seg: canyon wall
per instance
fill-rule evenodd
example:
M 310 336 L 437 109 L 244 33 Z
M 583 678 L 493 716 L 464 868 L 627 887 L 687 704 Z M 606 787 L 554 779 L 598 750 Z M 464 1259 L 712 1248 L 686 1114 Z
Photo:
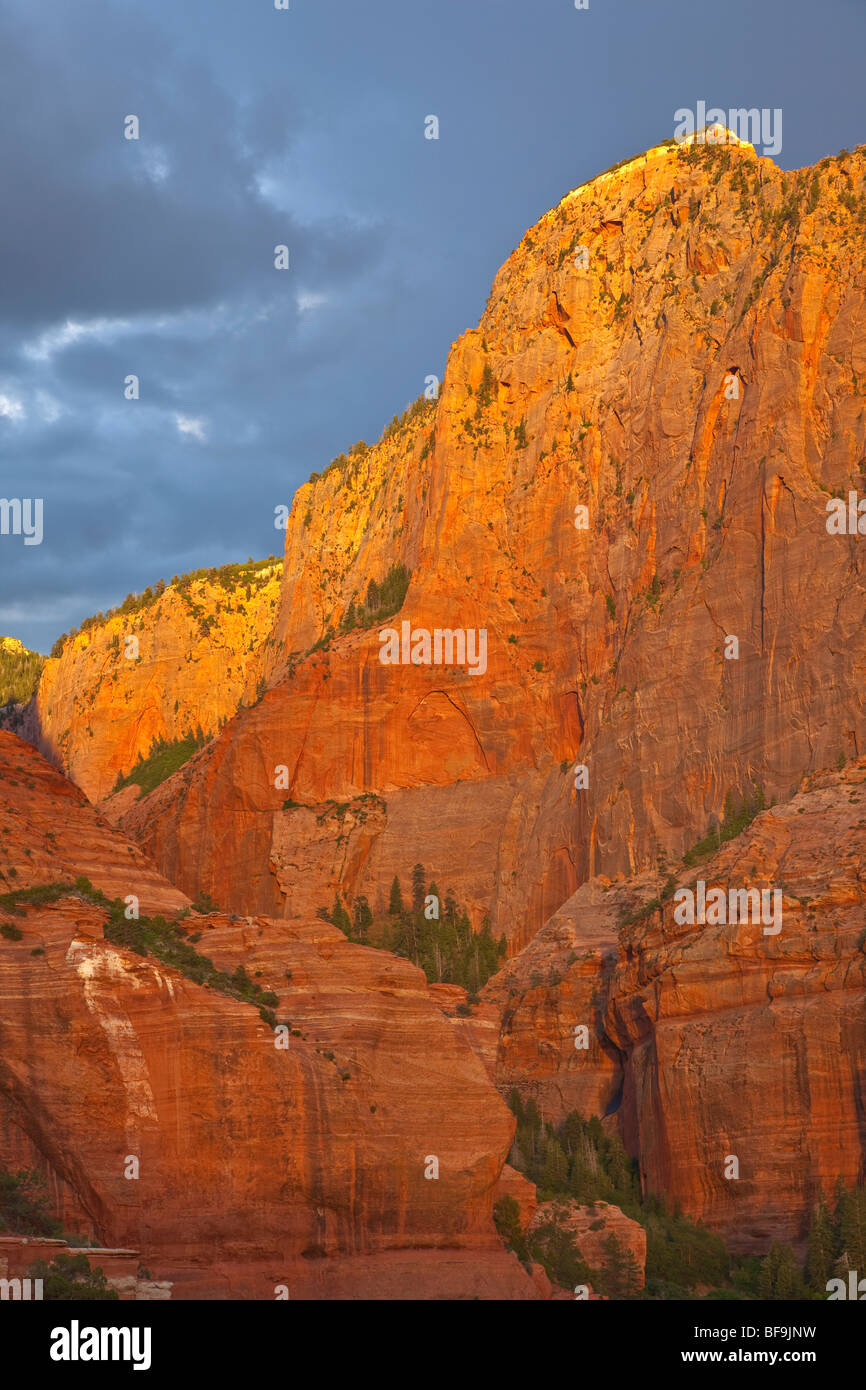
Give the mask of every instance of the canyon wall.
M 666 1196 L 722 1234 L 732 1250 L 764 1252 L 773 1240 L 803 1241 L 812 1207 L 821 1190 L 829 1198 L 840 1175 L 849 1187 L 866 1174 L 866 758 L 839 772 L 815 775 L 791 801 L 760 813 L 749 827 L 700 867 L 678 868 L 664 888 L 661 876 L 614 883 L 601 879 L 582 886 L 523 951 L 487 984 L 482 997 L 501 1011 L 496 1080 L 505 1096 L 513 1087 L 534 1098 L 545 1118 L 556 1122 L 571 1110 L 610 1116 L 639 1165 L 643 1190 Z M 756 888 L 780 893 L 780 931 L 756 921 L 676 923 L 677 890 L 700 881 L 709 889 Z
M 220 580 L 220 571 L 202 572 L 187 584 L 171 584 L 149 604 L 125 613 L 118 611 L 66 638 L 59 655 L 47 658 L 35 698 L 25 707 L 6 716 L 6 727 L 32 742 L 94 800 L 105 798 L 159 740 L 171 743 L 199 729 L 210 736 L 243 705 L 253 703 L 264 687 L 274 617 L 281 586 L 281 566 L 276 563 Z
M 207 889 L 224 907 L 291 915 L 294 903 L 330 902 L 336 889 L 381 903 L 394 872 L 417 861 L 520 947 L 587 878 L 651 870 L 660 855 L 677 856 L 721 816 L 727 795 L 790 796 L 803 774 L 862 753 L 866 731 L 863 537 L 828 533 L 827 501 L 866 488 L 866 338 L 863 151 L 786 174 L 747 145 L 698 147 L 662 146 L 577 189 L 537 223 L 498 273 L 482 322 L 453 345 L 438 401 L 298 490 L 287 532 L 284 582 L 264 699 L 232 720 L 193 765 L 132 810 L 124 823 L 186 893 Z M 486 630 L 485 666 L 380 663 L 380 627 L 340 630 L 353 605 L 398 562 L 412 572 L 402 611 L 383 625 Z M 354 818 L 363 795 L 377 797 L 377 817 Z M 350 807 L 350 823 L 328 822 L 328 802 Z M 574 765 L 588 768 L 588 787 L 575 790 Z
M 475 1053 L 414 966 L 385 953 L 353 945 L 329 923 L 196 914 L 179 920 L 179 932 L 219 969 L 246 974 L 277 995 L 276 1015 L 292 1029 L 281 1036 L 252 1004 L 199 984 L 153 957 L 105 938 L 105 909 L 71 886 L 60 899 L 0 903 L 0 1084 L 0 1165 L 36 1168 L 45 1176 L 52 1204 L 66 1228 L 111 1247 L 137 1250 L 156 1279 L 173 1283 L 172 1297 L 274 1297 L 280 1284 L 294 1297 L 537 1297 L 537 1288 L 497 1238 L 491 1216 L 497 1181 L 511 1143 L 515 1123 Z M 93 811 L 34 750 L 6 733 L 0 735 L 0 775 L 15 797 L 0 827 L 5 880 L 17 891 L 59 879 L 78 855 L 94 887 L 114 896 L 124 885 L 152 909 L 186 903 L 119 835 L 99 825 Z M 34 848 L 48 835 L 56 844 L 53 876 Z

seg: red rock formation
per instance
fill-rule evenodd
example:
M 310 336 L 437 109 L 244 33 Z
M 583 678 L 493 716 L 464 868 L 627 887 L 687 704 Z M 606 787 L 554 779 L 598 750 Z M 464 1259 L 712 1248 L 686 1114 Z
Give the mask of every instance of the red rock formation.
M 829 1194 L 838 1175 L 849 1185 L 863 1178 L 866 1147 L 866 894 L 862 872 L 866 851 L 866 759 L 842 773 L 813 778 L 811 789 L 759 817 L 748 831 L 685 881 L 725 887 L 776 886 L 783 896 L 783 921 L 779 935 L 767 935 L 760 924 L 676 926 L 672 905 L 624 933 L 604 1018 L 605 1033 L 626 1055 L 622 1126 L 627 1145 L 638 1154 L 646 1188 L 676 1195 L 686 1211 L 722 1232 L 732 1249 L 764 1249 L 772 1239 L 802 1239 L 809 1211 L 820 1189 Z M 739 1178 L 725 1178 L 726 1159 L 732 1154 L 739 1160 Z
M 486 986 L 483 997 L 503 1010 L 496 1080 L 505 1095 L 513 1086 L 535 1098 L 546 1119 L 557 1122 L 570 1110 L 610 1115 L 639 1164 L 644 1189 L 677 1200 L 685 1212 L 719 1231 L 733 1250 L 764 1252 L 772 1240 L 803 1241 L 809 1213 L 820 1190 L 829 1195 L 839 1175 L 850 1185 L 863 1176 L 866 1145 L 866 895 L 861 871 L 866 854 L 866 765 L 866 758 L 840 772 L 817 775 L 792 801 L 766 811 L 702 867 L 678 872 L 677 885 L 779 888 L 784 913 L 779 934 L 765 934 L 761 923 L 676 925 L 673 896 L 631 924 L 616 928 L 630 910 L 658 894 L 662 880 L 585 884 L 520 955 Z M 574 1050 L 573 1027 L 590 1021 L 590 1048 Z M 725 1178 L 728 1156 L 738 1158 L 739 1178 Z
M 33 747 L 10 733 L 0 729 L 0 893 L 84 876 L 111 898 L 137 895 L 142 914 L 177 912 L 189 905 L 189 899 L 157 873 L 138 847 L 112 831 L 80 790 L 54 769 Z
M 61 655 L 47 660 L 35 699 L 23 710 L 11 715 L 8 726 L 33 742 L 95 801 L 110 795 L 120 774 L 126 775 L 157 741 L 174 742 L 199 728 L 209 736 L 242 705 L 254 702 L 261 690 L 269 655 L 268 643 L 280 589 L 279 564 L 221 582 L 219 571 L 203 572 L 187 585 L 170 585 L 153 604 L 137 612 L 119 613 L 65 640 Z M 138 644 L 134 657 L 126 639 L 134 638 Z
M 551 1221 L 572 1236 L 582 1257 L 593 1271 L 610 1272 L 612 1267 L 610 1248 L 606 1244 L 614 1236 L 623 1254 L 631 1257 L 634 1262 L 635 1290 L 643 1288 L 645 1281 L 647 1239 L 645 1230 L 638 1222 L 628 1217 L 616 1206 L 600 1201 L 585 1207 L 573 1200 L 561 1200 L 541 1204 L 530 1222 L 530 1232 Z
M 496 1188 L 496 1202 L 505 1197 L 510 1197 L 518 1204 L 520 1224 L 524 1230 L 528 1227 L 537 1209 L 538 1205 L 535 1185 L 522 1174 L 508 1164 L 504 1164 Z
M 749 148 L 665 146 L 579 188 L 541 219 L 498 273 L 482 323 L 453 346 L 438 403 L 298 491 L 286 538 L 285 577 L 268 695 L 234 720 L 188 771 L 126 819 L 171 879 L 233 908 L 291 915 L 341 889 L 381 904 L 393 874 L 418 861 L 520 947 L 588 877 L 653 870 L 659 853 L 675 858 L 722 812 L 726 794 L 760 783 L 769 795 L 788 796 L 802 775 L 864 748 L 863 538 L 827 534 L 827 496 L 865 488 L 866 416 L 861 405 L 866 328 L 863 288 L 863 151 L 808 171 L 783 172 Z M 413 572 L 398 624 L 487 630 L 487 668 L 380 664 L 378 627 L 329 639 L 354 601 L 397 560 Z M 362 823 L 353 812 L 364 792 L 381 796 L 386 808 Z M 322 816 L 328 799 L 354 806 L 346 822 Z M 578 761 L 589 768 L 589 787 L 576 791 L 571 769 Z M 724 657 L 727 636 L 739 639 L 738 659 Z M 288 787 L 275 787 L 275 768 L 287 768 Z M 585 245 L 588 269 L 574 260 Z
M 61 1239 L 0 1235 L 0 1279 L 25 1280 L 32 1265 L 40 1260 L 50 1265 L 60 1255 L 73 1256 L 83 1254 L 88 1260 L 92 1270 L 100 1269 L 105 1276 L 108 1287 L 117 1292 L 119 1301 L 165 1301 L 171 1298 L 171 1282 L 150 1279 L 141 1267 L 140 1252 L 96 1247 L 76 1247 Z M 31 1279 L 30 1295 L 35 1298 L 34 1286 Z
M 503 1012 L 496 1082 L 536 1093 L 550 1118 L 572 1108 L 607 1113 L 639 1160 L 645 1189 L 667 1193 L 745 1250 L 799 1236 L 817 1190 L 864 1171 L 863 762 L 834 778 L 819 771 L 862 754 L 866 735 L 863 537 L 827 533 L 827 498 L 866 490 L 864 152 L 785 173 L 747 147 L 661 147 L 573 191 L 535 226 L 498 274 L 481 324 L 454 344 L 438 402 L 299 490 L 286 537 L 285 575 L 270 648 L 259 631 L 228 700 L 210 699 L 208 729 L 265 679 L 271 687 L 172 779 L 120 816 L 172 883 L 254 917 L 208 919 L 206 949 L 218 963 L 261 971 L 304 1036 L 281 1058 L 254 1012 L 100 943 L 98 915 L 69 901 L 27 916 L 47 958 L 2 941 L 12 1037 L 0 1063 L 12 1130 L 50 1162 L 62 1199 L 76 1202 L 110 1238 L 160 1250 L 182 1289 L 200 1288 L 190 1271 L 208 1231 L 227 1258 L 225 1287 L 256 1294 L 283 1272 L 294 1290 L 406 1289 L 423 1263 L 427 1290 L 527 1289 L 517 1262 L 493 1250 L 489 1212 L 512 1124 L 489 1087 L 493 1008 Z M 350 944 L 311 915 L 337 889 L 383 907 L 392 877 L 416 863 L 525 952 L 490 989 L 476 1019 L 449 1018 L 413 968 Z M 183 675 L 190 634 L 178 628 L 155 706 L 143 685 L 106 689 L 69 666 L 45 668 L 38 709 L 70 737 L 51 750 L 100 796 L 146 740 L 167 732 L 178 689 L 187 716 L 214 675 L 209 657 L 189 688 Z M 667 869 L 736 795 L 757 785 L 783 800 L 701 870 L 708 880 L 781 884 L 786 925 L 772 938 L 753 926 L 676 925 L 671 903 L 626 927 L 621 916 L 662 887 Z M 340 631 L 350 609 L 399 560 L 413 575 L 396 626 L 486 630 L 485 668 L 381 664 L 378 628 Z M 132 1192 L 116 1172 L 131 1126 L 148 1159 L 146 1184 Z M 100 672 L 112 629 L 75 642 Z M 413 1167 L 439 1144 L 446 1158 L 438 1185 Z M 55 1040 L 70 1024 L 80 1046 L 65 1076 Z M 29 879 L 16 824 L 17 882 L 45 880 L 45 845 Z M 23 1052 L 40 1010 L 49 1040 Z M 589 1028 L 590 1048 L 574 1049 L 574 1026 Z M 80 1097 L 94 1098 L 96 1124 L 86 1125 Z M 739 1158 L 739 1179 L 723 1177 L 727 1154 Z M 817 780 L 788 802 L 805 773 Z
M 174 1282 L 173 1297 L 274 1297 L 276 1285 L 286 1284 L 292 1297 L 537 1297 L 538 1289 L 497 1239 L 491 1215 L 496 1185 L 515 1127 L 477 1055 L 439 1009 L 419 969 L 386 953 L 355 946 L 326 922 L 200 916 L 191 920 L 203 937 L 199 949 L 221 969 L 239 968 L 279 995 L 278 1016 L 293 1025 L 286 1050 L 255 1008 L 188 980 L 155 960 L 114 945 L 103 937 L 104 910 L 73 894 L 13 916 L 20 938 L 0 937 L 0 1164 L 40 1168 L 62 1222 L 113 1247 L 135 1248 L 159 1279 Z M 16 888 L 46 881 L 46 866 L 26 853 L 53 820 L 58 869 L 82 849 L 93 885 L 115 892 L 122 842 L 39 755 L 7 733 L 0 736 L 2 783 L 17 804 L 4 808 L 17 839 L 3 847 L 17 856 Z M 134 887 L 144 901 L 167 905 L 173 892 L 135 852 Z M 139 1161 L 138 1177 L 129 1177 L 131 1157 Z

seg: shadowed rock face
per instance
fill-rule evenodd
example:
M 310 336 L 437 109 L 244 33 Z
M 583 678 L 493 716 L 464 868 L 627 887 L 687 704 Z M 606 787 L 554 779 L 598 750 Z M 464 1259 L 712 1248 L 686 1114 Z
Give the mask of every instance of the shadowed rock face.
M 239 967 L 280 997 L 276 1013 L 295 1030 L 284 1050 L 256 1008 L 194 983 L 155 960 L 114 945 L 103 937 L 104 911 L 72 893 L 56 902 L 0 912 L 17 926 L 21 939 L 0 938 L 0 1165 L 38 1167 L 48 1178 L 50 1197 L 66 1227 L 95 1235 L 104 1245 L 135 1248 L 159 1278 L 174 1281 L 173 1297 L 274 1297 L 276 1284 L 287 1284 L 292 1297 L 537 1297 L 536 1287 L 497 1240 L 491 1218 L 495 1187 L 515 1125 L 477 1055 L 439 1007 L 418 969 L 383 952 L 357 947 L 326 922 L 195 916 L 186 925 L 202 934 L 198 950 L 232 973 Z M 33 749 L 8 734 L 0 734 L 1 816 L 17 833 L 3 836 L 7 881 L 20 888 L 62 877 L 78 853 L 94 886 L 114 895 L 126 845 Z M 151 909 L 186 903 L 134 850 L 132 885 Z M 27 854 L 50 822 L 56 842 L 54 872 Z M 139 1177 L 127 1177 L 130 1156 L 139 1160 Z M 438 1161 L 438 1177 L 424 1177 L 432 1157 Z
M 818 775 L 790 802 L 766 811 L 704 866 L 678 874 L 678 886 L 778 889 L 782 896 L 781 931 L 770 935 L 756 922 L 677 924 L 680 901 L 672 896 L 637 922 L 616 930 L 627 910 L 659 893 L 661 881 L 584 884 L 524 951 L 488 984 L 483 997 L 503 1010 L 496 1080 L 505 1094 L 514 1085 L 535 1099 L 549 1120 L 573 1110 L 614 1116 L 639 1166 L 645 1190 L 667 1195 L 723 1234 L 733 1250 L 765 1250 L 773 1239 L 801 1240 L 818 1191 L 830 1193 L 839 1175 L 850 1185 L 865 1175 L 866 1103 L 866 759 L 841 772 Z M 589 1049 L 574 1048 L 574 1024 L 590 1024 Z M 738 1159 L 739 1179 L 724 1177 L 730 1155 Z
M 225 906 L 288 915 L 341 889 L 382 902 L 394 872 L 418 861 L 520 947 L 584 880 L 646 870 L 699 839 L 730 793 L 761 784 L 768 796 L 788 797 L 804 773 L 864 751 L 864 537 L 827 534 L 829 494 L 866 493 L 866 339 L 863 152 L 786 174 L 748 147 L 662 148 L 574 191 L 536 225 L 498 273 L 482 323 L 453 345 L 439 399 L 382 442 L 299 490 L 287 532 L 284 580 L 266 698 L 234 720 L 196 762 L 130 812 L 125 824 L 187 893 L 204 888 Z M 328 649 L 303 655 L 398 560 L 413 572 L 401 613 L 386 624 L 487 631 L 487 667 L 380 664 L 379 627 L 337 636 Z M 386 805 L 377 821 L 319 824 L 326 802 L 350 803 L 369 792 Z M 578 762 L 589 768 L 589 787 L 576 792 L 570 769 Z

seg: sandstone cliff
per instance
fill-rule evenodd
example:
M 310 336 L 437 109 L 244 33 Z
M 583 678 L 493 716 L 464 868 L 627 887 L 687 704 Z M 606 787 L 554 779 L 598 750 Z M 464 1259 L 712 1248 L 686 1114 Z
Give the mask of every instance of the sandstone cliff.
M 7 726 L 32 742 L 74 780 L 92 800 L 103 799 L 159 739 L 172 743 L 198 728 L 211 735 L 244 704 L 251 704 L 261 693 L 281 575 L 279 563 L 199 572 L 187 582 L 174 582 L 151 600 L 91 623 L 57 644 L 60 653 L 47 659 L 35 697 L 25 708 L 6 719 Z
M 830 1194 L 839 1175 L 850 1186 L 863 1179 L 866 1129 L 866 758 L 839 772 L 814 776 L 791 802 L 763 811 L 752 825 L 699 867 L 681 868 L 668 880 L 594 881 L 581 887 L 517 958 L 485 986 L 484 997 L 502 1010 L 496 1080 L 505 1095 L 514 1086 L 535 1099 L 547 1120 L 561 1119 L 570 1109 L 611 1117 L 639 1164 L 643 1191 L 667 1196 L 720 1232 L 734 1251 L 765 1251 L 772 1240 L 802 1241 L 817 1193 Z M 675 890 L 698 883 L 725 888 L 779 889 L 782 912 L 778 934 L 750 921 L 677 925 Z M 586 1026 L 589 1046 L 579 1046 L 575 1029 Z
M 227 907 L 288 915 L 341 889 L 381 905 L 392 876 L 418 861 L 520 947 L 585 879 L 652 870 L 660 853 L 676 858 L 722 811 L 726 796 L 761 784 L 767 795 L 788 796 L 804 775 L 864 750 L 863 537 L 827 533 L 827 499 L 866 489 L 864 152 L 786 174 L 747 147 L 661 147 L 573 191 L 531 230 L 497 275 L 482 322 L 453 345 L 438 401 L 299 490 L 287 530 L 285 573 L 266 697 L 231 721 L 194 765 L 132 812 L 126 826 L 188 894 L 204 888 Z M 397 562 L 412 572 L 399 618 L 415 627 L 487 630 L 487 667 L 380 664 L 379 626 L 340 632 L 350 607 Z M 364 793 L 382 798 L 378 817 L 353 815 Z M 347 821 L 327 817 L 328 801 L 352 807 Z M 589 786 L 575 790 L 574 765 L 586 765 Z
M 55 900 L 0 905 L 0 1095 L 0 1166 L 37 1168 L 46 1176 L 53 1205 L 65 1224 L 113 1247 L 134 1248 L 158 1280 L 173 1282 L 173 1297 L 273 1297 L 284 1284 L 292 1297 L 538 1297 L 538 1289 L 496 1237 L 491 1215 L 496 1183 L 515 1127 L 479 1059 L 442 1013 L 418 969 L 385 953 L 354 946 L 328 923 L 198 915 L 178 928 L 219 969 L 245 973 L 278 996 L 277 1016 L 292 1023 L 288 1048 L 277 1047 L 275 1029 L 249 1003 L 217 992 L 105 936 L 106 911 L 82 887 Z M 105 893 L 135 892 L 152 909 L 170 910 L 186 901 L 98 819 L 83 797 L 29 747 L 5 732 L 0 737 L 4 886 L 23 889 L 73 873 L 72 861 Z

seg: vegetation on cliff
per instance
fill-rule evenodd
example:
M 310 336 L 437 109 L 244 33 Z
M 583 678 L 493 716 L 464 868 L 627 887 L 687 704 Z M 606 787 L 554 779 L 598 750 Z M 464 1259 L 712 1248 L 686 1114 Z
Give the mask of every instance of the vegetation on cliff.
M 314 483 L 335 472 L 339 472 L 348 482 L 353 479 L 360 465 L 372 447 L 378 447 L 418 418 L 430 416 L 435 410 L 437 397 L 429 399 L 422 394 L 399 415 L 395 414 L 389 424 L 385 426 L 375 446 L 370 446 L 364 440 L 359 441 L 346 452 L 338 454 L 322 472 L 314 472 L 310 475 L 309 482 Z
M 101 1267 L 92 1268 L 86 1255 L 80 1254 L 65 1254 L 60 1252 L 50 1264 L 43 1260 L 35 1261 L 28 1271 L 30 1277 L 43 1279 L 43 1301 L 117 1301 L 120 1295 L 108 1286 L 106 1278 Z
M 13 1171 L 0 1167 L 0 1231 L 12 1234 L 58 1238 L 60 1233 L 59 1223 L 48 1213 L 44 1179 L 34 1170 L 24 1169 Z
M 839 1179 L 831 1206 L 820 1196 L 812 1211 L 805 1261 L 788 1245 L 774 1243 L 764 1258 L 731 1256 L 720 1237 L 654 1194 L 642 1194 L 637 1165 L 627 1154 L 618 1136 L 606 1134 L 600 1118 L 585 1119 L 574 1110 L 557 1127 L 543 1120 L 533 1099 L 524 1102 L 515 1088 L 508 1101 L 518 1123 L 509 1163 L 535 1182 L 541 1202 L 568 1196 L 587 1206 L 599 1201 L 610 1203 L 644 1226 L 647 1234 L 646 1288 L 638 1295 L 625 1252 L 612 1251 L 615 1292 L 611 1291 L 610 1271 L 589 1270 L 570 1234 L 561 1227 L 528 1237 L 521 1229 L 515 1201 L 507 1197 L 497 1203 L 495 1218 L 502 1237 L 524 1262 L 534 1259 L 543 1264 L 550 1278 L 567 1288 L 584 1281 L 612 1297 L 638 1297 L 663 1300 L 684 1298 L 798 1300 L 827 1299 L 827 1281 L 850 1269 L 866 1270 L 866 1185 L 848 1189 Z
M 395 875 L 391 888 L 388 913 L 375 916 L 364 896 L 354 898 L 351 915 L 337 894 L 331 913 L 320 908 L 320 915 L 344 932 L 350 940 L 390 951 L 411 961 L 423 970 L 429 982 L 457 984 L 475 994 L 500 967 L 506 955 L 506 937 L 494 938 L 486 917 L 479 932 L 474 932 L 469 917 L 449 892 L 441 900 L 436 884 L 432 882 L 425 887 L 425 872 L 422 865 L 416 863 L 411 874 L 412 888 L 411 906 L 405 906 L 399 878 Z
M 711 828 L 706 836 L 687 851 L 682 860 L 683 866 L 692 867 L 713 856 L 724 843 L 734 839 L 748 827 L 760 812 L 767 809 L 767 802 L 761 788 L 756 788 L 752 793 L 748 794 L 737 804 L 731 791 L 726 796 L 723 820 L 718 827 Z
M 41 654 L 29 650 L 14 639 L 0 638 L 0 706 L 11 704 L 24 704 L 32 697 L 38 685 L 45 659 Z
M 255 562 L 250 558 L 247 562 L 193 570 L 172 578 L 169 586 L 162 578 L 153 586 L 147 586 L 141 594 L 129 593 L 120 605 L 85 619 L 79 626 L 60 636 L 52 647 L 51 656 L 56 658 L 61 656 L 66 643 L 78 635 L 99 627 L 115 616 L 134 616 L 156 605 L 168 589 L 174 590 L 185 602 L 195 616 L 207 619 L 203 609 L 194 603 L 191 596 L 192 587 L 206 583 L 221 587 L 227 594 L 243 587 L 247 599 L 251 598 L 253 585 L 266 582 L 273 567 L 281 565 L 281 560 L 273 555 Z
M 54 1239 L 65 1239 L 71 1244 L 81 1245 L 90 1243 L 82 1237 L 64 1234 L 60 1224 L 50 1212 L 45 1181 L 36 1170 L 23 1168 L 13 1171 L 0 1165 L 0 1232 L 9 1234 Z
M 161 915 L 126 918 L 127 904 L 121 899 L 109 899 L 86 878 L 80 876 L 74 883 L 62 882 L 12 892 L 0 896 L 0 910 L 24 916 L 25 905 L 55 902 L 66 896 L 74 896 L 108 912 L 102 928 L 106 940 L 142 956 L 151 956 L 182 974 L 191 981 L 217 990 L 237 1000 L 256 1006 L 266 1022 L 273 1023 L 273 1009 L 279 1002 L 275 992 L 264 990 L 249 977 L 242 964 L 231 974 L 216 967 L 212 961 L 194 948 L 200 933 L 189 933 L 179 924 L 181 919 L 171 923 Z
M 126 777 L 119 773 L 114 789 L 114 793 L 131 784 L 137 784 L 145 796 L 172 775 L 209 741 L 200 728 L 178 740 L 172 741 L 157 740 L 145 757 L 141 757 Z
M 371 578 L 364 598 L 353 597 L 340 623 L 340 631 L 350 631 L 356 628 L 366 628 L 378 625 L 401 610 L 408 590 L 411 574 L 401 562 L 391 566 L 384 579 L 378 583 Z

